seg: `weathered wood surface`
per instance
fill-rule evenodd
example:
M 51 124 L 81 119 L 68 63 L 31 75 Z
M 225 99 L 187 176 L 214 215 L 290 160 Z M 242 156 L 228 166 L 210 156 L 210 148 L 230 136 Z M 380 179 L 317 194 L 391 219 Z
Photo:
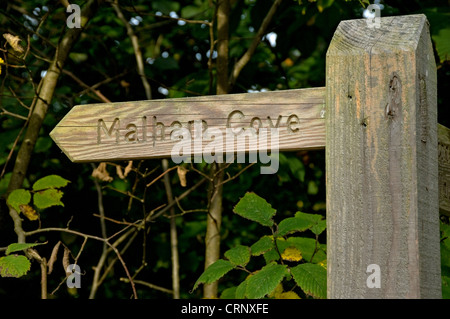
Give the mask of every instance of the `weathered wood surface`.
M 327 225 L 327 246 L 328 298 L 441 298 L 439 233 L 438 164 L 436 70 L 427 19 L 424 15 L 382 17 L 380 28 L 368 28 L 366 20 L 342 21 L 337 28 L 327 53 L 326 80 L 326 139 Z M 369 288 L 367 267 L 373 264 L 380 266 L 381 288 Z
M 235 130 L 248 125 L 258 114 L 264 127 L 276 126 L 278 121 L 283 133 L 280 146 L 283 151 L 292 151 L 306 149 L 325 149 L 325 107 L 326 87 L 319 88 L 260 93 L 252 93 L 171 100 L 130 102 L 107 104 L 93 104 L 76 106 L 56 127 L 50 135 L 73 162 L 91 162 L 105 160 L 124 160 L 161 157 L 170 157 L 170 149 L 176 143 L 168 138 L 163 142 L 159 136 L 153 141 L 153 116 L 160 122 L 169 127 L 165 129 L 168 137 L 174 128 L 169 125 L 178 119 L 184 126 L 189 121 L 202 118 L 212 127 L 212 123 L 223 130 L 227 123 L 224 117 L 228 113 L 239 110 L 244 113 L 244 119 L 236 112 L 232 114 L 230 124 Z M 450 216 L 450 130 L 439 124 L 438 138 L 439 142 L 439 195 L 440 211 Z M 100 133 L 102 142 L 98 144 L 98 121 L 103 118 L 106 128 L 109 130 L 117 117 L 121 122 L 114 127 L 112 137 L 107 137 L 102 127 Z M 131 131 L 129 126 L 133 122 L 136 126 L 136 141 L 127 140 L 125 134 Z M 299 124 L 294 123 L 295 118 L 291 118 L 291 128 L 300 130 L 288 133 L 287 123 L 290 115 L 298 115 Z M 142 123 L 142 115 L 146 117 L 147 139 L 143 142 Z M 116 140 L 114 129 L 119 128 L 119 141 Z M 222 114 L 220 118 L 212 118 L 218 111 Z M 187 114 L 192 109 L 197 110 L 195 114 Z M 260 122 L 254 120 L 255 127 Z M 129 135 L 128 139 L 134 138 Z
M 235 133 L 252 126 L 256 129 L 279 127 L 279 148 L 282 152 L 297 149 L 306 149 L 323 148 L 325 139 L 324 112 L 324 88 L 313 88 L 283 91 L 222 95 L 133 102 L 81 105 L 74 107 L 53 130 L 50 135 L 57 144 L 73 162 L 89 162 L 113 160 L 126 160 L 165 157 L 170 157 L 172 148 L 179 141 L 170 139 L 179 127 L 193 127 L 193 121 L 202 121 L 204 128 L 222 130 L 225 139 L 225 130 L 228 125 Z M 236 150 L 241 147 L 246 151 L 258 150 L 258 145 L 246 143 L 246 145 L 235 145 Z M 210 141 L 203 139 L 203 146 Z

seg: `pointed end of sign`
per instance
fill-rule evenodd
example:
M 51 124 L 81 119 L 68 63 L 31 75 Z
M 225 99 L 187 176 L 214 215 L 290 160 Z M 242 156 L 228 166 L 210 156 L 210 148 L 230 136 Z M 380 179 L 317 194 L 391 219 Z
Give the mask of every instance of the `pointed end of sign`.
M 48 134 L 55 143 L 70 160 L 72 162 L 76 162 L 76 161 L 66 150 L 62 144 L 63 143 L 60 143 L 58 131 L 58 125 Z

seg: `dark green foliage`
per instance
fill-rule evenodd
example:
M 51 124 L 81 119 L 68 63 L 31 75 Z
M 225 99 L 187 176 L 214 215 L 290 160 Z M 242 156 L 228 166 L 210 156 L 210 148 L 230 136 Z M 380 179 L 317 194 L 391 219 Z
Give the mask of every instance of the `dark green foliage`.
M 146 186 L 162 173 L 160 160 L 133 161 L 133 170 L 124 178 L 119 177 L 116 164 L 124 171 L 127 162 L 108 163 L 107 168 L 111 181 L 98 181 L 100 193 L 92 176 L 93 167 L 89 164 L 73 164 L 49 138 L 49 132 L 74 105 L 104 102 L 98 93 L 113 102 L 142 100 L 146 97 L 137 68 L 131 41 L 124 26 L 108 2 L 101 7 L 72 49 L 56 88 L 41 130 L 21 189 L 10 195 L 6 194 L 19 147 L 23 141 L 25 121 L 40 81 L 54 54 L 54 48 L 65 31 L 67 14 L 60 1 L 43 0 L 10 0 L 0 3 L 0 57 L 8 63 L 0 65 L 0 248 L 18 241 L 6 202 L 18 210 L 32 208 L 40 220 L 23 220 L 25 230 L 49 227 L 67 228 L 94 236 L 102 236 L 99 215 L 99 198 L 101 198 L 106 218 L 107 236 L 131 229 L 145 217 L 167 205 L 166 193 L 161 181 Z M 222 233 L 222 255 L 227 261 L 219 261 L 220 272 L 211 277 L 199 277 L 204 270 L 206 211 L 208 205 L 207 182 L 197 188 L 175 206 L 180 262 L 181 298 L 202 298 L 200 289 L 190 292 L 195 285 L 220 279 L 222 297 L 264 297 L 271 293 L 277 298 L 298 284 L 298 296 L 324 297 L 322 262 L 326 259 L 325 202 L 325 172 L 323 151 L 280 153 L 280 167 L 276 175 L 260 175 L 259 166 L 255 165 L 224 185 Z M 122 10 L 137 35 L 145 64 L 145 75 L 151 86 L 153 99 L 158 99 L 215 94 L 215 53 L 209 70 L 210 33 L 208 25 L 198 21 L 211 21 L 215 12 L 214 1 L 164 1 L 120 1 Z M 361 18 L 364 1 L 307 1 L 285 0 L 281 5 L 267 31 L 277 34 L 275 47 L 266 36 L 240 75 L 231 93 L 279 90 L 325 86 L 325 54 L 334 31 L 341 20 Z M 131 274 L 137 274 L 135 280 L 144 280 L 163 288 L 171 289 L 170 219 L 167 212 L 144 225 L 132 243 L 122 242 L 119 248 Z M 439 122 L 450 127 L 448 110 L 450 66 L 448 55 L 448 1 L 413 1 L 385 2 L 381 15 L 425 13 L 430 21 L 438 66 Z M 79 264 L 83 272 L 82 287 L 74 294 L 60 284 L 67 274 L 60 266 L 48 276 L 48 292 L 55 290 L 54 298 L 87 298 L 103 246 L 101 242 L 62 232 L 45 232 L 26 238 L 29 243 L 49 243 L 32 248 L 49 260 L 55 244 L 60 241 L 71 250 L 71 261 L 81 251 Z M 267 0 L 232 1 L 229 50 L 230 69 L 247 49 L 273 1 Z M 28 259 L 19 251 L 4 256 L 7 265 L 19 261 L 19 266 L 5 275 L 24 276 L 0 281 L 0 298 L 38 299 L 41 276 L 37 262 L 28 270 Z M 98 298 L 130 298 L 130 285 L 122 280 L 127 274 L 112 252 L 104 268 L 112 266 L 97 293 Z M 442 222 L 441 250 L 444 297 L 450 298 L 450 253 L 448 221 L 445 216 Z M 173 193 L 177 198 L 203 178 L 196 170 L 207 174 L 209 165 L 201 163 L 188 168 L 187 187 L 182 187 L 175 171 L 169 172 Z M 22 47 L 31 49 L 23 62 L 5 43 L 4 32 L 20 36 Z M 167 292 L 136 285 L 139 298 L 172 298 Z M 259 195 L 249 207 L 236 205 L 247 192 Z M 227 175 L 236 176 L 246 165 L 236 163 L 227 168 Z M 297 249 L 301 254 L 301 262 L 283 261 L 280 254 L 295 260 Z M 238 267 L 261 271 L 246 280 L 247 274 Z M 184 23 L 166 16 L 174 16 L 197 21 Z M 259 287 L 260 279 L 269 273 L 269 282 Z M 76 0 L 69 2 L 83 6 L 87 1 Z M 247 209 L 253 207 L 261 209 L 251 215 Z M 80 83 L 71 74 L 88 86 L 95 86 L 92 91 Z M 56 174 L 65 180 L 47 180 Z M 5 266 L 0 266 L 0 272 L 5 273 Z M 121 232 L 111 239 L 121 238 Z M 61 264 L 62 252 L 56 264 Z

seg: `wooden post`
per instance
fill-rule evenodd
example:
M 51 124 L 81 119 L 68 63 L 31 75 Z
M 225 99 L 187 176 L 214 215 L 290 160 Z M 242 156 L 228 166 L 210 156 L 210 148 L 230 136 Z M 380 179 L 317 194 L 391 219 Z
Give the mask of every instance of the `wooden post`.
M 337 28 L 327 53 L 326 80 L 326 146 L 328 286 L 328 298 L 441 298 L 441 288 L 439 237 L 437 112 L 436 69 L 427 20 L 424 15 L 382 17 L 378 27 L 370 24 L 367 20 L 342 21 Z

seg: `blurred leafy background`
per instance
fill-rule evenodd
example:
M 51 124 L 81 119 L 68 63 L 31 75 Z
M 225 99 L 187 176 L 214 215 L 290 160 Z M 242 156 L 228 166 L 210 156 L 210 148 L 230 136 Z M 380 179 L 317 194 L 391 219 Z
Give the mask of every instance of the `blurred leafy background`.
M 98 198 L 96 183 L 100 183 L 105 214 L 108 218 L 132 223 L 142 218 L 143 210 L 149 211 L 167 202 L 164 185 L 159 181 L 147 189 L 145 185 L 162 173 L 160 160 L 147 160 L 133 163 L 134 170 L 125 178 L 120 178 L 112 164 L 107 167 L 112 181 L 95 181 L 92 175 L 93 167 L 89 164 L 72 164 L 49 137 L 49 132 L 74 105 L 104 101 L 89 86 L 112 102 L 143 100 L 147 98 L 138 73 L 132 43 L 122 22 L 108 2 L 104 2 L 72 48 L 40 131 L 23 185 L 27 189 L 37 180 L 47 175 L 56 174 L 70 181 L 64 191 L 63 206 L 53 207 L 41 212 L 39 221 L 23 221 L 23 227 L 28 230 L 43 227 L 66 227 L 90 234 L 99 234 Z M 216 4 L 213 0 L 175 1 L 120 0 L 121 9 L 138 38 L 145 65 L 145 75 L 151 86 L 152 99 L 160 99 L 215 94 L 215 67 L 217 51 L 210 52 L 210 30 L 207 23 L 214 20 Z M 23 141 L 22 129 L 38 84 L 45 75 L 57 44 L 66 28 L 66 1 L 44 0 L 8 0 L 0 3 L 0 33 L 20 36 L 22 47 L 30 49 L 23 67 L 14 67 L 24 62 L 15 58 L 4 38 L 0 38 L 2 65 L 0 95 L 0 166 L 2 170 L 0 184 L 0 248 L 17 241 L 13 223 L 8 213 L 5 198 L 18 148 Z M 270 91 L 325 86 L 325 53 L 339 21 L 363 17 L 365 1 L 323 0 L 285 0 L 281 4 L 250 61 L 242 71 L 231 93 Z M 302 151 L 281 154 L 279 172 L 273 175 L 260 175 L 257 164 L 223 186 L 223 216 L 221 236 L 223 251 L 240 244 L 250 245 L 263 235 L 256 224 L 236 216 L 231 212 L 239 200 L 248 191 L 256 193 L 277 209 L 277 218 L 294 216 L 297 211 L 325 215 L 325 164 L 323 151 Z M 201 290 L 189 293 L 204 268 L 206 216 L 204 211 L 207 206 L 206 186 L 202 185 L 193 191 L 176 207 L 180 269 L 180 298 L 202 298 Z M 393 1 L 380 1 L 382 16 L 424 13 L 429 18 L 438 72 L 438 92 L 439 122 L 449 128 L 450 26 L 449 1 Z M 123 256 L 131 273 L 139 272 L 137 279 L 171 290 L 170 219 L 162 216 L 149 225 L 145 233 L 141 232 Z M 273 2 L 268 0 L 232 0 L 229 29 L 229 62 L 231 67 L 247 49 Z M 62 266 L 48 277 L 49 292 L 57 288 L 53 298 L 88 298 L 94 270 L 103 243 L 88 240 L 78 262 L 83 270 L 82 288 L 75 291 L 59 285 L 65 275 Z M 39 266 L 33 262 L 30 272 L 21 278 L 0 278 L 0 298 L 39 298 L 40 280 Z M 96 293 L 96 298 L 130 298 L 130 285 L 119 279 L 125 276 L 122 267 L 116 262 Z M 76 255 L 83 245 L 82 237 L 57 232 L 36 234 L 32 240 L 48 243 L 38 248 L 42 256 L 49 256 L 56 242 L 61 241 Z M 442 265 L 444 280 L 444 297 L 450 298 L 450 245 L 447 216 L 442 215 Z M 172 298 L 171 293 L 137 284 L 139 298 Z M 184 192 L 177 174 L 170 174 L 173 196 L 178 196 Z M 202 176 L 191 170 L 187 174 L 187 187 L 194 185 Z M 243 279 L 228 277 L 219 286 L 220 291 Z M 232 177 L 244 168 L 243 164 L 234 164 L 226 170 Z M 110 236 L 124 226 L 109 221 L 107 225 Z M 128 191 L 144 201 L 145 205 L 136 200 L 131 200 Z M 198 164 L 198 171 L 206 171 L 206 164 Z M 72 1 L 83 7 L 87 1 Z M 114 256 L 109 255 L 106 265 L 110 264 Z M 319 240 L 326 243 L 326 233 Z M 128 163 L 117 163 L 124 168 Z

